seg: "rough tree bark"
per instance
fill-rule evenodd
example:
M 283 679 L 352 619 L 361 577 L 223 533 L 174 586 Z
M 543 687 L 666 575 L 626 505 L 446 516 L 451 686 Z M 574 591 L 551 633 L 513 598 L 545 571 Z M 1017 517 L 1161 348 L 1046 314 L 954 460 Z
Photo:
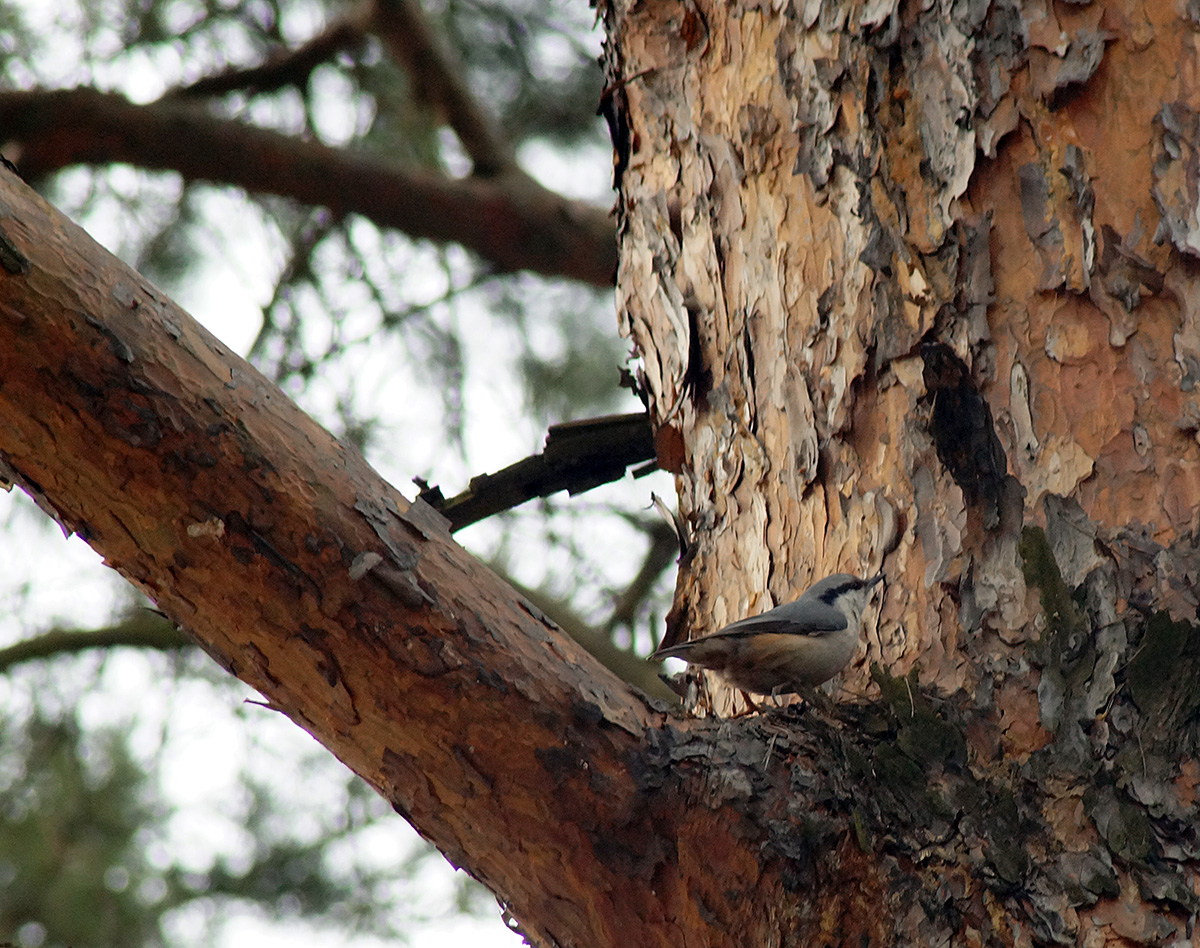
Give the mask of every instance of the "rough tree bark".
M 1196 10 L 1158 0 L 1082 4 L 954 2 L 639 3 L 607 2 L 609 94 L 622 189 L 618 291 L 625 328 L 640 349 L 663 456 L 677 474 L 681 512 L 692 528 L 693 554 L 682 568 L 667 636 L 695 635 L 776 605 L 831 571 L 887 572 L 887 590 L 845 687 L 865 691 L 872 662 L 950 698 L 969 717 L 961 743 L 899 747 L 903 768 L 872 767 L 921 797 L 922 818 L 898 820 L 867 846 L 877 859 L 881 937 L 895 943 L 1142 943 L 1189 937 L 1197 908 L 1197 591 L 1200 502 L 1198 281 L 1199 106 Z M 833 918 L 846 895 L 834 884 L 794 900 Z M 739 700 L 713 682 L 701 702 L 725 713 Z M 946 789 L 947 774 L 972 775 L 974 803 Z M 887 810 L 865 782 L 862 812 Z M 826 867 L 844 883 L 837 854 Z
M 537 945 L 992 944 L 1162 944 L 1187 938 L 1197 910 L 1196 748 L 1200 644 L 1195 633 L 1196 373 L 1194 33 L 1165 5 L 1044 8 L 962 4 L 760 7 L 690 1 L 608 6 L 611 115 L 620 151 L 623 315 L 643 353 L 663 462 L 675 467 L 693 542 L 672 614 L 676 632 L 694 634 L 788 596 L 812 573 L 883 566 L 890 581 L 849 688 L 864 690 L 869 659 L 909 678 L 877 674 L 878 696 L 824 713 L 788 709 L 731 720 L 672 718 L 621 685 L 458 549 L 422 504 L 409 504 L 135 274 L 123 269 L 9 175 L 0 171 L 0 462 L 5 473 L 92 543 L 239 675 L 370 781 L 431 840 L 496 891 Z

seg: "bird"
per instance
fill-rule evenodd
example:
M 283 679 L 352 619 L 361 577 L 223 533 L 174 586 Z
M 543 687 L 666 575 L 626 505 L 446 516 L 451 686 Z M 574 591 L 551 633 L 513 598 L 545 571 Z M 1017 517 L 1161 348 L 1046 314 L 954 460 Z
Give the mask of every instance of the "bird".
M 883 579 L 882 572 L 866 580 L 847 573 L 833 574 L 812 585 L 799 598 L 759 615 L 739 620 L 711 634 L 655 651 L 650 659 L 680 658 L 693 665 L 717 672 L 733 686 L 745 692 L 776 696 L 808 691 L 825 682 L 842 670 L 853 659 L 859 639 L 861 613 L 875 585 Z

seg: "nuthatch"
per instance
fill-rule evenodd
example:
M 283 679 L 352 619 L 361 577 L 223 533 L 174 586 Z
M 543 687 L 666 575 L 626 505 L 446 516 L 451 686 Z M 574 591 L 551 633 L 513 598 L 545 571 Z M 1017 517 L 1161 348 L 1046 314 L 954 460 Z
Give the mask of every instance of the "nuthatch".
M 883 579 L 882 573 L 865 580 L 841 572 L 816 582 L 796 600 L 757 616 L 739 620 L 712 634 L 656 651 L 650 659 L 674 657 L 719 673 L 735 687 L 744 691 L 773 695 L 787 694 L 816 687 L 840 672 L 854 656 L 859 638 L 861 612 L 874 586 Z

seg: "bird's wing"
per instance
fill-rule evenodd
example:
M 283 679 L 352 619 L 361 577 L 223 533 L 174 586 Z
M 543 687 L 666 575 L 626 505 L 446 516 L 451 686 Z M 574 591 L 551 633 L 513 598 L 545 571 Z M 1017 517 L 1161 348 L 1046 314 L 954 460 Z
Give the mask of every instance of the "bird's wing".
M 794 603 L 780 607 L 758 616 L 749 617 L 735 622 L 713 633 L 657 651 L 650 656 L 650 660 L 659 660 L 670 657 L 685 658 L 698 643 L 710 643 L 715 640 L 747 638 L 758 634 L 781 634 L 819 637 L 844 630 L 848 624 L 844 615 L 836 608 L 804 605 L 802 613 L 796 610 L 785 611 L 800 604 Z
M 845 616 L 836 608 L 808 608 L 802 615 L 785 613 L 777 615 L 784 606 L 761 615 L 743 619 L 726 626 L 714 634 L 721 635 L 731 633 L 738 634 L 771 633 L 820 635 L 844 630 L 848 624 Z

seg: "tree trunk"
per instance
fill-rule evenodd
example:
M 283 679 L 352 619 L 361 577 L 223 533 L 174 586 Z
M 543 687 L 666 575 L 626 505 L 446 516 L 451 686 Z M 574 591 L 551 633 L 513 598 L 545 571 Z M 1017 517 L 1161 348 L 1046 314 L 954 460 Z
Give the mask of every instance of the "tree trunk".
M 1126 943 L 1190 937 L 1197 901 L 1197 597 L 1200 466 L 1198 219 L 1200 135 L 1195 11 L 1167 3 L 1025 4 L 636 3 L 606 3 L 608 87 L 621 193 L 618 295 L 624 328 L 640 351 L 663 463 L 674 471 L 693 550 L 682 566 L 666 640 L 693 637 L 793 598 L 812 581 L 837 571 L 887 573 L 886 589 L 844 691 L 871 693 L 870 664 L 912 679 L 914 720 L 921 718 L 918 688 L 953 698 L 935 707 L 963 744 L 928 735 L 890 751 L 910 773 L 849 758 L 839 763 L 855 816 L 823 841 L 836 867 L 862 814 L 880 816 L 881 835 L 858 836 L 874 865 L 871 943 Z M 849 880 L 832 868 L 834 883 L 788 900 L 817 918 L 844 918 Z M 891 813 L 872 781 L 883 777 L 919 795 L 926 819 Z M 742 705 L 716 678 L 707 682 L 699 704 L 722 715 Z M 966 800 L 946 789 L 949 774 L 977 782 Z M 811 805 L 806 783 L 794 806 Z

